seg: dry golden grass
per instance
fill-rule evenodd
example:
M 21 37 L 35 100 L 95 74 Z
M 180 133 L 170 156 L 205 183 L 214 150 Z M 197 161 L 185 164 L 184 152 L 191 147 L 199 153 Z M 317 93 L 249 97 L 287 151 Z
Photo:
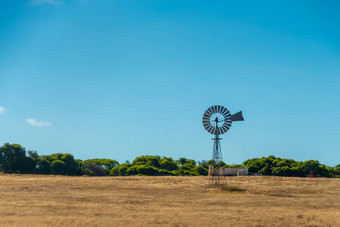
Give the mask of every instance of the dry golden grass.
M 340 179 L 313 178 L 255 177 L 226 177 L 227 181 L 232 190 L 221 188 L 207 187 L 208 177 L 77 177 L 55 176 L 19 175 L 0 175 L 0 226 L 160 226 L 295 226 L 340 226 Z

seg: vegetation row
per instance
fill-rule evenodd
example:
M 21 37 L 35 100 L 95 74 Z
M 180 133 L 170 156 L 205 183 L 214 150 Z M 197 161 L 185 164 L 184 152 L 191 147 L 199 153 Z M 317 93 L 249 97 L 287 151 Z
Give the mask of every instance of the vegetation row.
M 11 144 L 7 143 L 0 147 L 0 172 L 5 173 L 38 174 L 75 175 L 102 176 L 119 176 L 142 175 L 156 176 L 165 175 L 179 176 L 188 175 L 196 176 L 208 174 L 208 168 L 212 161 L 196 161 L 191 159 L 183 158 L 175 160 L 169 157 L 164 157 L 147 155 L 138 157 L 130 163 L 129 161 L 120 164 L 118 161 L 111 159 L 92 159 L 84 160 L 74 159 L 73 155 L 65 153 L 61 153 L 39 156 L 37 152 L 33 151 L 28 151 L 19 144 Z M 238 165 L 229 165 L 221 161 L 217 164 L 221 167 L 234 168 L 239 168 L 248 167 L 250 173 L 260 173 L 263 175 L 286 176 L 304 177 L 311 174 L 323 177 L 340 177 L 340 163 L 334 167 L 326 166 L 315 160 L 301 161 L 296 161 L 292 159 L 283 159 L 273 156 L 249 159 Z

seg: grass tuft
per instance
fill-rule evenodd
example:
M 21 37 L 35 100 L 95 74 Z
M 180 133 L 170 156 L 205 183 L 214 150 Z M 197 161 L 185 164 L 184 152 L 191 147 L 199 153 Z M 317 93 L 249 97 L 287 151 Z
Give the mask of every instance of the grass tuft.
M 223 191 L 232 192 L 245 192 L 246 190 L 237 186 L 230 185 L 226 184 L 213 184 L 208 186 L 211 188 L 215 188 L 219 189 Z

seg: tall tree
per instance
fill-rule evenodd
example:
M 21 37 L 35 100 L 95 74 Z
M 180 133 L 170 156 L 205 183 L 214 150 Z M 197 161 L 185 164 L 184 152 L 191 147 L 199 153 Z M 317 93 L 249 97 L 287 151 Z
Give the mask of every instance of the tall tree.
M 29 157 L 26 157 L 26 152 L 25 148 L 18 144 L 12 144 L 6 143 L 1 147 L 0 148 L 0 170 L 5 172 L 8 173 L 14 172 L 27 173 L 32 172 L 35 167 L 35 160 Z

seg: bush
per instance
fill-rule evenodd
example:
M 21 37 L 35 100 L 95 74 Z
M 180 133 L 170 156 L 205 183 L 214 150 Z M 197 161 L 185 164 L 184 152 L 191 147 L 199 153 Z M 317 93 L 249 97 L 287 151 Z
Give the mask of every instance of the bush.
M 84 174 L 88 176 L 94 176 L 94 173 L 89 169 L 85 169 Z
M 177 170 L 178 168 L 177 163 L 171 158 L 163 157 L 162 159 L 161 157 L 160 164 L 160 169 L 163 169 L 168 171 Z
M 135 165 L 146 165 L 151 166 L 156 168 L 160 168 L 160 157 L 158 156 L 153 156 L 147 155 L 149 156 L 141 156 L 136 158 L 132 163 L 133 167 Z
M 68 168 L 67 170 L 67 166 L 66 163 L 60 160 L 54 160 L 51 164 L 51 168 L 53 173 L 59 175 L 66 175 Z
M 33 172 L 36 167 L 36 161 L 32 158 L 24 156 L 25 157 L 21 157 L 15 160 L 12 165 L 13 170 L 14 170 L 19 173 L 33 173 Z
M 173 171 L 163 170 L 165 169 L 160 169 L 159 168 L 158 173 L 157 175 L 162 176 L 173 176 L 173 174 L 174 176 Z
M 87 164 L 83 166 L 84 170 L 84 172 L 87 176 L 86 171 L 89 170 L 92 174 L 92 176 L 106 176 L 108 175 L 106 170 L 102 167 L 98 165 L 90 163 Z
M 51 167 L 52 169 L 52 164 L 53 162 L 58 160 L 63 162 L 64 164 L 65 162 L 65 170 L 63 170 L 63 175 L 82 175 L 83 173 L 81 168 L 82 162 L 81 160 L 75 160 L 73 156 L 73 155 L 65 153 L 57 153 L 55 154 L 43 156 L 42 157 L 51 163 Z
M 180 171 L 185 171 L 183 170 L 192 171 L 195 167 L 195 165 L 191 163 L 186 163 L 182 165 L 177 169 Z
M 126 172 L 126 175 L 136 175 L 141 174 L 143 175 L 154 176 L 159 174 L 159 169 L 156 168 L 152 166 L 146 165 L 136 165 L 128 168 Z
M 39 157 L 37 160 L 36 173 L 39 174 L 51 174 L 52 172 L 51 166 L 50 162 L 46 159 L 42 157 Z
M 127 170 L 131 165 L 132 164 L 128 164 L 125 163 L 121 164 L 118 168 L 118 172 L 119 176 L 126 176 L 127 174 Z
M 190 170 L 186 170 L 180 169 L 177 171 L 177 175 L 182 176 L 187 176 L 191 175 L 191 171 Z
M 112 168 L 109 173 L 110 176 L 118 176 L 119 174 L 119 170 L 118 172 L 119 166 L 115 166 L 117 167 Z
M 77 165 L 76 161 L 74 159 L 73 155 L 69 154 L 65 153 L 67 154 L 63 154 L 60 158 L 61 161 L 65 162 L 67 170 L 66 173 L 68 175 L 76 175 Z
M 208 175 L 208 170 L 206 167 L 205 169 L 203 165 L 199 165 L 199 166 L 194 167 L 192 171 L 193 175 L 204 175 L 204 176 Z
M 20 172 L 20 162 L 25 161 L 24 159 L 26 156 L 26 152 L 25 148 L 18 144 L 12 144 L 6 143 L 1 147 L 0 148 L 0 171 L 2 171 L 6 173 L 16 172 Z
M 88 164 L 90 163 L 95 164 L 107 169 L 113 169 L 111 168 L 115 167 L 119 165 L 119 162 L 115 160 L 109 159 L 89 159 L 84 161 L 84 164 Z

